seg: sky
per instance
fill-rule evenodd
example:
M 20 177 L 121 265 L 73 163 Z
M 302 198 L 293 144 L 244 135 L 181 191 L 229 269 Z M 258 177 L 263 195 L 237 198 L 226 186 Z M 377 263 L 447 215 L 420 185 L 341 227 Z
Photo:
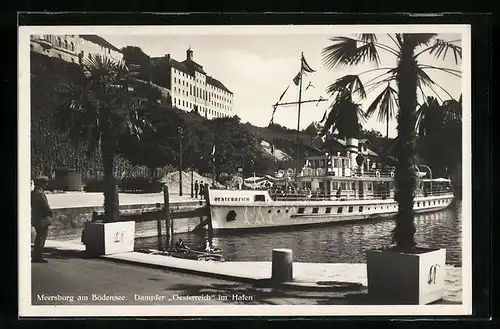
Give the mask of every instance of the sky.
M 245 122 L 249 122 L 257 126 L 267 126 L 270 121 L 274 104 L 285 89 L 290 86 L 282 102 L 296 102 L 298 98 L 298 88 L 292 81 L 300 69 L 300 60 L 302 51 L 308 63 L 317 72 L 308 74 L 303 80 L 303 90 L 310 83 L 314 86 L 302 91 L 302 100 L 318 99 L 319 97 L 328 98 L 327 86 L 346 74 L 356 74 L 375 68 L 374 64 L 359 65 L 355 67 L 329 70 L 322 63 L 322 49 L 333 43 L 328 39 L 339 35 L 333 34 L 274 34 L 270 33 L 234 35 L 221 29 L 220 34 L 167 34 L 141 35 L 99 34 L 117 47 L 134 46 L 140 47 L 148 56 L 157 57 L 167 54 L 179 61 L 186 59 L 186 51 L 190 46 L 194 53 L 194 60 L 201 65 L 208 74 L 219 80 L 234 93 L 234 112 Z M 427 70 L 428 75 L 436 82 L 435 92 L 424 88 L 425 95 L 437 97 L 436 92 L 443 101 L 450 98 L 440 87 L 444 88 L 455 100 L 460 97 L 462 85 L 461 78 L 435 70 Z M 331 101 L 303 104 L 301 108 L 300 128 L 304 129 L 313 121 L 320 121 L 326 109 L 331 105 Z M 297 105 L 278 107 L 273 122 L 293 129 L 297 128 Z M 419 57 L 419 63 L 461 70 L 462 61 L 456 64 L 453 56 L 450 52 L 446 59 L 437 59 L 432 55 L 423 55 Z M 383 50 L 379 50 L 381 62 L 380 68 L 395 66 L 397 62 L 393 54 Z M 378 122 L 375 114 L 371 119 L 363 123 L 363 128 L 379 130 L 385 136 L 386 124 Z M 365 100 L 355 99 L 365 111 L 385 85 L 368 94 Z M 449 40 L 460 40 L 460 34 L 439 34 L 438 38 Z M 367 82 L 384 71 L 375 71 L 361 76 L 363 82 Z M 389 137 L 396 137 L 396 123 L 394 118 L 389 124 Z M 378 36 L 379 42 L 394 47 L 393 43 L 384 33 Z

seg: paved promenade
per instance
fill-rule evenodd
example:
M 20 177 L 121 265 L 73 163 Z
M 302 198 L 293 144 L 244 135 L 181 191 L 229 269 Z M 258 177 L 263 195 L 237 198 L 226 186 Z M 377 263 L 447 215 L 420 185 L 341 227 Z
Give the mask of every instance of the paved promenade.
M 294 281 L 280 286 L 281 290 L 287 290 L 336 293 L 336 298 L 341 298 L 335 303 L 352 304 L 363 303 L 360 293 L 366 293 L 366 264 L 306 263 L 293 263 Z M 135 252 L 125 253 L 105 256 L 101 258 L 131 264 L 141 265 L 145 268 L 153 267 L 157 269 L 170 270 L 209 277 L 211 279 L 220 279 L 257 284 L 265 282 L 271 277 L 271 262 L 203 262 Z M 447 266 L 444 303 L 461 303 L 462 297 L 461 268 Z M 83 245 L 78 243 L 54 241 L 48 241 L 47 246 L 62 251 L 81 251 L 85 249 Z
M 102 207 L 104 203 L 104 197 L 103 193 L 71 192 L 64 193 L 59 193 L 47 194 L 48 201 L 52 209 L 72 208 L 89 207 Z M 141 194 L 127 193 L 119 193 L 119 201 L 120 205 L 129 205 L 152 204 L 159 203 L 163 205 L 164 200 L 163 195 L 163 191 L 159 193 L 145 193 Z M 169 201 L 172 203 L 195 203 L 201 201 L 201 199 L 191 199 L 190 194 L 181 196 L 177 194 L 169 194 Z

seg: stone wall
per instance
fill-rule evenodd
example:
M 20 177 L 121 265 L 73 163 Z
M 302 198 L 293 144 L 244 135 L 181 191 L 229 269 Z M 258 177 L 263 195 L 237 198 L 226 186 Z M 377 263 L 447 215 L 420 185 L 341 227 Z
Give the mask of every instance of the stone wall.
M 100 214 L 104 213 L 104 209 L 101 205 L 100 207 L 86 207 L 59 209 L 53 209 L 52 225 L 49 230 L 49 239 L 54 240 L 76 240 L 80 239 L 85 222 L 91 221 L 93 212 Z M 163 204 L 143 204 L 141 205 L 126 205 L 120 206 L 120 211 L 122 215 L 122 221 L 141 219 L 141 221 L 136 223 L 136 238 L 157 236 L 157 219 L 164 219 L 162 208 Z M 174 220 L 174 233 L 186 233 L 194 229 L 196 225 L 200 223 L 200 218 L 183 218 Z M 192 210 L 196 209 L 192 205 L 172 204 L 170 212 Z M 162 233 L 165 234 L 165 221 L 162 221 Z M 34 232 L 32 232 L 32 243 L 34 240 Z M 145 219 L 149 219 L 149 221 L 142 221 Z

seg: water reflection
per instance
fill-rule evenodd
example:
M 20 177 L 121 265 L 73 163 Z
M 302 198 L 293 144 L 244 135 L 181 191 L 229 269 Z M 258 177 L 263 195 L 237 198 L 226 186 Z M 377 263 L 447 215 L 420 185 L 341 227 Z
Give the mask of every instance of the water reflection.
M 367 250 L 385 246 L 391 243 L 391 232 L 394 227 L 394 220 L 385 219 L 369 222 L 355 223 L 289 230 L 279 232 L 241 233 L 230 235 L 218 235 L 214 240 L 214 245 L 221 247 L 224 251 L 224 257 L 229 260 L 244 261 L 270 261 L 272 248 L 291 248 L 294 253 L 294 261 L 302 262 L 363 263 L 365 259 Z M 424 246 L 442 247 L 447 249 L 447 264 L 461 265 L 461 201 L 456 201 L 443 211 L 420 215 L 416 215 L 415 222 L 417 229 L 416 240 L 419 245 Z M 188 245 L 199 245 L 202 241 L 201 237 L 191 234 L 177 234 L 175 238 L 182 237 Z M 140 247 L 157 248 L 158 242 L 156 238 L 139 239 L 135 244 Z

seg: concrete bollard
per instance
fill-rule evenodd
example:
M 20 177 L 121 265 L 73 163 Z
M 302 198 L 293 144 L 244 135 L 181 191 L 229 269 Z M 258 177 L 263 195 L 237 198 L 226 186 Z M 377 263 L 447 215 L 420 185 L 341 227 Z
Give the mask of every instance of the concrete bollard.
M 272 281 L 279 282 L 288 282 L 292 281 L 293 277 L 293 251 L 290 249 L 272 249 Z

